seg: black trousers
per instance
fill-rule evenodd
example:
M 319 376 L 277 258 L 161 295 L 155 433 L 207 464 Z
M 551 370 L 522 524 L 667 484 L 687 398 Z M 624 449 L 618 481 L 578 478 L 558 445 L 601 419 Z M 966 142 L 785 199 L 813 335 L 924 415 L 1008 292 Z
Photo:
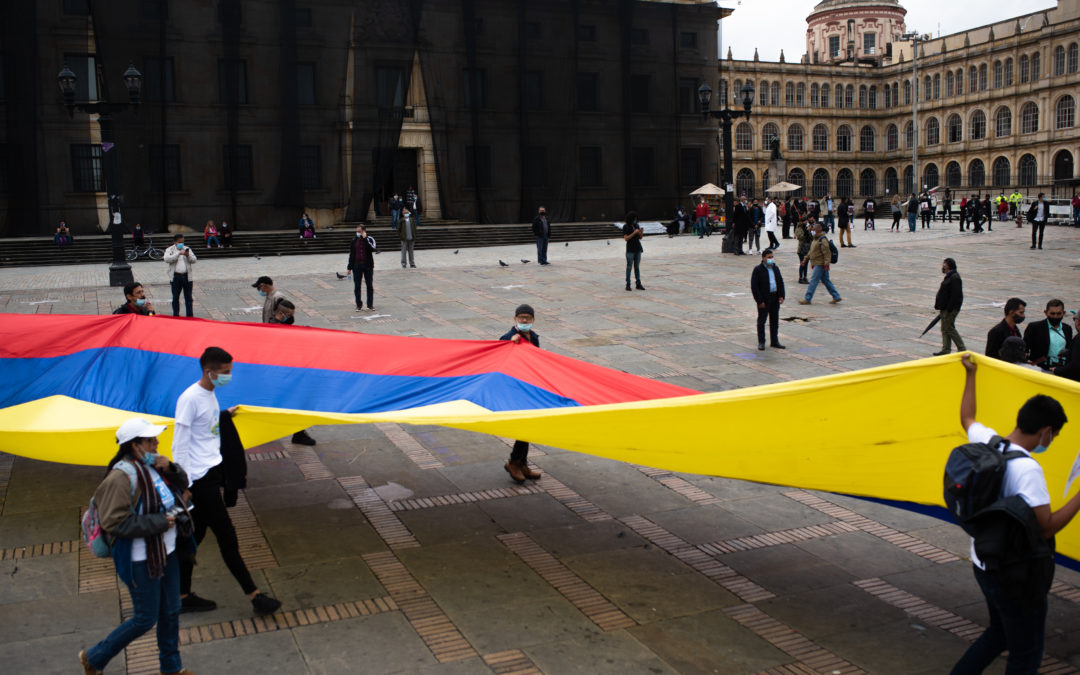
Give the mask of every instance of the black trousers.
M 1041 250 L 1043 241 L 1043 235 L 1046 223 L 1045 221 L 1040 221 L 1036 220 L 1032 222 L 1032 246 L 1038 246 Z
M 770 231 L 766 233 L 768 237 L 770 247 L 775 248 L 779 246 L 780 244 L 773 232 Z
M 353 268 L 354 293 L 355 303 L 357 308 L 363 308 L 362 293 L 362 283 L 366 280 L 367 288 L 367 304 L 370 309 L 373 305 L 373 288 L 372 284 L 373 274 L 373 266 L 361 268 Z
M 769 330 L 771 343 L 778 343 L 778 319 L 780 305 L 778 293 L 769 293 L 764 302 L 765 307 L 758 306 L 757 331 L 758 343 L 765 342 L 765 324 L 767 318 L 769 322 Z
M 173 316 L 179 316 L 180 309 L 179 300 L 182 291 L 185 299 L 185 309 L 187 317 L 193 317 L 193 302 L 192 298 L 193 284 L 187 273 L 175 273 L 170 283 L 172 294 L 172 302 Z
M 249 595 L 257 589 L 239 552 L 237 537 L 221 495 L 222 481 L 221 465 L 213 468 L 205 475 L 190 486 L 194 535 L 197 544 L 202 543 L 208 527 L 214 534 L 222 558 L 230 572 L 240 585 L 244 593 Z M 194 559 L 184 556 L 180 559 L 180 594 L 190 594 Z
M 530 446 L 528 442 L 517 440 L 514 443 L 510 457 L 510 462 L 526 462 L 528 451 Z

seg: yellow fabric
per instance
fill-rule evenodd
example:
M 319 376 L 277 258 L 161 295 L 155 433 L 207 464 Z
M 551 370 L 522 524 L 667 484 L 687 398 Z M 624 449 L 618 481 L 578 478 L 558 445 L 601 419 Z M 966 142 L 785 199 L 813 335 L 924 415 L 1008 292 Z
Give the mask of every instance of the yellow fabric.
M 710 475 L 931 505 L 942 504 L 942 474 L 949 451 L 966 440 L 959 422 L 959 404 L 965 375 L 957 354 L 847 373 L 723 392 L 624 404 L 493 413 L 464 401 L 380 414 L 337 414 L 240 406 L 235 422 L 246 447 L 252 447 L 317 424 L 367 423 L 381 421 L 438 425 L 510 437 L 672 471 Z M 61 397 L 51 398 L 0 410 L 0 451 L 49 461 L 103 465 L 115 452 L 114 430 L 133 414 Z M 1004 435 L 1013 430 L 1017 410 L 1030 396 L 1042 392 L 1059 400 L 1073 419 L 1054 440 L 1049 451 L 1037 457 L 1045 473 L 1054 509 L 1062 506 L 1068 474 L 1080 448 L 1080 384 L 977 355 L 977 419 Z M 1080 522 L 1058 534 L 1058 551 L 1080 559 Z M 171 428 L 162 438 L 162 453 L 169 448 Z M 146 416 L 157 423 L 172 421 Z

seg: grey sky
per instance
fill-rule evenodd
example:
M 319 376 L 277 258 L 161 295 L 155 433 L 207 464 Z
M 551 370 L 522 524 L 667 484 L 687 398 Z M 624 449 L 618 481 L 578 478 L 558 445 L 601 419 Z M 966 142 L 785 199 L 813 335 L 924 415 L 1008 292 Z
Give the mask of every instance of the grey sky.
M 735 10 L 731 16 L 721 22 L 721 52 L 725 57 L 729 45 L 735 59 L 752 59 L 755 47 L 759 49 L 759 58 L 763 61 L 777 61 L 782 48 L 787 62 L 798 62 L 805 52 L 806 20 L 818 0 L 721 0 L 718 5 Z M 953 2 L 938 0 L 901 0 L 901 4 L 907 11 L 905 22 L 909 30 L 945 35 L 999 21 L 1023 14 L 1056 7 L 1056 0 L 957 0 Z

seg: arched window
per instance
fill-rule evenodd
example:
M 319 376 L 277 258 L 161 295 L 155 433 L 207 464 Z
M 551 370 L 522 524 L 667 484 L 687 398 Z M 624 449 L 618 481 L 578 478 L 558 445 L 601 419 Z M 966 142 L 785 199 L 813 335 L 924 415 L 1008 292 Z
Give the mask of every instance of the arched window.
M 962 141 L 962 119 L 960 115 L 953 113 L 947 120 L 947 139 L 949 143 L 954 143 Z
M 1020 57 L 1019 65 L 1020 71 L 1020 83 L 1027 83 L 1029 80 L 1029 57 L 1025 54 Z
M 877 108 L 877 89 L 876 85 L 872 85 L 869 89 L 868 96 L 868 104 L 870 109 L 872 110 Z
M 914 135 L 912 123 L 910 121 L 905 124 L 904 130 L 905 136 L 905 148 L 910 149 L 912 148 L 914 141 Z
M 860 85 L 859 90 L 859 109 L 868 109 L 868 89 L 866 85 Z
M 923 98 L 920 100 L 927 101 L 932 100 L 932 82 L 931 78 L 928 74 L 924 79 L 923 94 Z
M 985 182 L 985 168 L 983 162 L 978 159 L 974 159 L 969 166 L 969 187 L 980 188 L 984 186 Z
M 890 167 L 891 168 L 886 169 L 885 176 L 885 185 L 886 193 L 892 195 L 897 194 L 899 186 L 897 173 L 895 169 Z
M 968 68 L 968 91 L 972 93 L 976 92 L 978 88 L 978 70 L 976 66 L 973 65 Z
M 827 127 L 823 124 L 818 124 L 813 127 L 812 134 L 812 143 L 813 151 L 818 152 L 828 152 L 828 141 L 829 135 Z
M 997 89 L 1003 87 L 1003 79 L 1004 71 L 1002 62 L 999 60 L 994 62 L 993 67 L 993 88 Z
M 767 80 L 762 80 L 760 84 L 759 93 L 759 105 L 764 106 L 768 106 L 769 84 Z
M 816 83 L 812 83 L 810 91 L 811 107 L 816 108 L 820 106 L 820 86 Z
M 940 126 L 936 117 L 930 117 L 926 124 L 926 145 L 929 146 L 940 144 Z
M 754 198 L 755 180 L 754 172 L 750 169 L 744 168 L 737 173 L 736 180 L 736 190 L 739 195 L 745 195 L 750 199 Z
M 1031 55 L 1031 81 L 1033 82 L 1038 81 L 1041 76 L 1041 57 L 1040 53 L 1036 51 Z
M 1078 72 L 1078 44 L 1074 42 L 1068 46 L 1067 67 L 1067 72 L 1071 74 Z
M 904 169 L 903 178 L 904 187 L 903 192 L 906 194 L 913 192 L 914 190 L 913 169 L 911 165 L 909 165 Z
M 1014 63 L 1012 57 L 1010 57 L 1005 60 L 1004 73 L 1004 86 L 1013 86 L 1013 79 Z
M 876 134 L 874 128 L 866 124 L 860 131 L 860 152 L 874 152 L 876 143 Z
M 835 87 L 835 105 L 837 109 L 841 109 L 844 107 L 843 100 L 843 85 L 837 84 Z
M 946 186 L 953 188 L 960 187 L 962 180 L 962 171 L 960 166 L 957 162 L 953 161 L 946 165 Z
M 764 125 L 761 132 L 761 150 L 766 151 L 771 150 L 771 145 L 772 141 L 779 138 L 779 129 L 777 124 L 771 122 Z
M 1066 55 L 1065 46 L 1059 45 L 1054 49 L 1053 64 L 1053 75 L 1058 76 L 1065 74 L 1066 66 Z
M 887 109 L 892 106 L 891 88 L 889 85 L 885 85 L 883 89 L 884 95 L 884 107 Z
M 762 190 L 763 194 L 768 195 L 767 191 L 771 184 L 770 172 L 767 168 L 762 175 Z
M 780 86 L 779 82 L 773 81 L 770 86 L 770 105 L 774 106 L 778 106 L 780 101 Z
M 899 87 L 898 83 L 894 82 L 892 86 L 892 97 L 894 106 L 900 106 Z
M 821 86 L 821 108 L 829 108 L 829 97 L 830 87 L 827 83 Z
M 876 192 L 876 175 L 874 171 L 868 168 L 863 170 L 860 175 L 860 195 L 864 197 L 872 197 Z
M 886 147 L 887 151 L 894 151 L 898 149 L 899 142 L 898 139 L 898 127 L 894 124 L 889 124 L 886 129 Z
M 972 114 L 970 122 L 971 140 L 979 140 L 985 138 L 986 134 L 986 117 L 982 110 L 977 110 Z
M 1067 150 L 1061 150 L 1054 155 L 1053 164 L 1053 180 L 1058 181 L 1063 181 L 1073 178 L 1073 157 L 1071 152 Z
M 992 184 L 996 187 L 1007 187 L 1010 183 L 1011 171 L 1010 162 L 1006 157 L 1001 156 L 994 160 L 992 167 Z
M 798 151 L 800 152 L 804 150 L 804 130 L 801 124 L 792 124 L 788 127 L 787 136 L 787 146 L 789 151 Z
M 718 99 L 721 105 L 727 100 L 728 92 L 728 83 L 727 79 L 721 79 L 719 83 L 718 91 L 719 90 Z
M 742 122 L 736 127 L 735 140 L 736 150 L 752 150 L 753 146 L 753 128 L 748 122 Z
M 904 101 L 904 105 L 911 105 L 911 82 L 906 80 L 904 83 L 903 92 Z
M 854 108 L 854 97 L 855 93 L 854 86 L 849 84 L 846 88 L 845 93 L 845 102 L 844 107 L 848 109 Z
M 1024 104 L 1021 110 L 1021 134 L 1035 133 L 1038 129 L 1038 105 L 1034 102 L 1029 102 Z
M 1011 135 L 1011 112 L 1009 108 L 1003 106 L 996 111 L 995 116 L 995 137 L 1005 137 Z
M 941 98 L 941 78 L 940 74 L 935 74 L 933 77 L 933 97 L 935 100 Z
M 1055 129 L 1061 129 L 1073 128 L 1075 122 L 1075 99 L 1070 95 L 1066 95 L 1057 101 L 1055 108 Z
M 788 107 L 794 107 L 795 103 L 795 87 L 793 82 L 787 82 L 785 86 L 785 105 Z
M 956 69 L 956 95 L 963 95 L 964 91 L 964 73 L 963 68 Z
M 741 104 L 740 96 L 741 96 L 742 83 L 742 79 L 736 79 L 733 83 L 732 99 L 732 103 L 737 105 Z
M 838 152 L 852 152 L 852 131 L 849 125 L 841 125 L 837 130 L 837 139 L 836 148 Z
M 803 197 L 805 193 L 806 178 L 803 170 L 798 168 L 790 169 L 787 181 L 793 184 L 800 186 L 800 189 L 792 192 L 791 195 L 797 197 Z
M 932 189 L 940 186 L 940 182 L 938 169 L 935 163 L 929 163 L 924 167 L 923 184 Z
M 796 86 L 796 107 L 806 107 L 806 88 L 805 83 L 799 82 Z
M 1019 184 L 1022 186 L 1034 186 L 1037 182 L 1037 162 L 1034 156 L 1030 154 L 1024 154 L 1019 161 Z
M 853 182 L 853 173 L 848 169 L 841 169 L 837 175 L 837 196 L 842 198 L 852 196 Z
M 830 187 L 830 178 L 828 172 L 824 169 L 816 169 L 813 175 L 812 182 L 812 195 L 820 198 L 829 193 Z
M 946 97 L 950 97 L 954 96 L 954 75 L 951 70 L 946 73 Z
M 987 72 L 987 64 L 984 63 L 979 65 L 978 85 L 979 91 L 986 91 L 988 83 Z

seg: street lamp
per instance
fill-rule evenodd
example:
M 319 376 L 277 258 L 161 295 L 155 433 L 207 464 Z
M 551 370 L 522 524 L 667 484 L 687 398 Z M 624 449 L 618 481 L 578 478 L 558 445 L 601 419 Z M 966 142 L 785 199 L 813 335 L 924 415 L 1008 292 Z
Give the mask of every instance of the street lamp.
M 57 76 L 57 83 L 65 105 L 71 116 L 75 110 L 98 116 L 103 152 L 105 186 L 109 211 L 109 223 L 108 230 L 112 239 L 112 261 L 110 265 L 110 286 L 123 286 L 134 281 L 131 268 L 126 260 L 123 249 L 123 233 L 122 220 L 119 208 L 120 194 L 112 115 L 130 107 L 135 108 L 139 105 L 143 76 L 132 63 L 122 75 L 129 98 L 129 103 L 111 103 L 104 101 L 89 103 L 75 103 L 77 75 L 65 64 Z
M 912 90 L 912 165 L 912 191 L 916 191 L 916 185 L 921 183 L 918 168 L 918 152 L 919 136 L 917 120 L 917 106 L 920 90 L 917 73 L 918 48 L 919 44 L 929 40 L 931 36 L 929 34 L 923 35 L 916 32 L 908 32 L 901 35 L 901 39 L 912 41 L 913 63 Z
M 710 117 L 719 119 L 722 132 L 724 159 L 723 187 L 724 191 L 725 215 L 727 230 L 726 236 L 730 239 L 733 231 L 734 195 L 732 144 L 732 135 L 731 131 L 733 120 L 745 115 L 749 120 L 754 99 L 754 86 L 749 81 L 741 88 L 743 111 L 731 110 L 725 97 L 723 110 L 711 110 L 710 106 L 712 94 L 712 89 L 705 82 L 698 88 L 698 97 L 704 120 Z

